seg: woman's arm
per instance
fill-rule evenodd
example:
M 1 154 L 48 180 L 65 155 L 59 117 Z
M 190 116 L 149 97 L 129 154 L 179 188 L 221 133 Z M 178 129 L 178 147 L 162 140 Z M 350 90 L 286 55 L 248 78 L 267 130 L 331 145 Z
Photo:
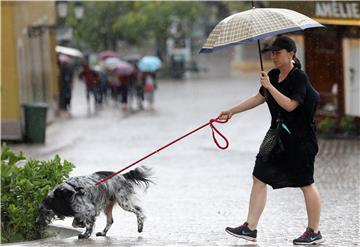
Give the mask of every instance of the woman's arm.
M 234 107 L 229 110 L 221 112 L 218 118 L 222 120 L 229 119 L 234 115 L 238 113 L 246 111 L 251 109 L 265 102 L 265 98 L 259 93 L 257 93 L 257 94 L 249 98 L 242 102 L 238 105 Z
M 288 112 L 290 112 L 294 110 L 299 104 L 299 102 L 295 100 L 293 100 L 288 97 L 284 95 L 275 88 L 270 82 L 270 80 L 266 72 L 261 72 L 261 76 L 260 79 L 261 83 L 265 89 L 267 89 L 272 96 L 279 105 Z

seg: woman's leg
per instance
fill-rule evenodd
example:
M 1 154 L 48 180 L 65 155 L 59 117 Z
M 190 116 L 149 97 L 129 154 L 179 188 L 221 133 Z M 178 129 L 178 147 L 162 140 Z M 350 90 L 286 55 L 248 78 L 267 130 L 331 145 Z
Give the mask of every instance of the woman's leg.
M 247 220 L 248 224 L 249 224 L 248 227 L 252 230 L 256 229 L 261 215 L 265 207 L 267 196 L 267 185 L 253 176 L 253 184 L 250 197 L 249 208 Z
M 321 205 L 320 199 L 320 195 L 315 184 L 315 183 L 312 184 L 308 186 L 302 187 L 301 186 L 301 191 L 302 189 L 304 195 L 307 213 L 308 219 L 308 227 L 309 227 L 314 230 L 315 233 L 317 233 L 319 228 L 320 217 Z

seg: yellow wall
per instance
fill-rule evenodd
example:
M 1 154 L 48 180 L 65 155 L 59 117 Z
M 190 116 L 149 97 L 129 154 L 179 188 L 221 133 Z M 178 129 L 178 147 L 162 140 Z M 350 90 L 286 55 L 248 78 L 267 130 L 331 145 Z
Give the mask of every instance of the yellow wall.
M 18 72 L 17 74 L 18 69 L 16 57 L 16 44 L 14 26 L 13 16 L 14 6 L 10 4 L 5 3 L 1 3 L 1 71 L 1 111 L 2 109 L 1 119 L 12 120 L 16 120 L 20 118 L 19 93 Z
M 1 139 L 22 139 L 21 123 L 23 120 L 21 103 L 28 103 L 45 102 L 49 104 L 47 121 L 49 122 L 53 120 L 57 105 L 53 96 L 57 94 L 57 68 L 55 48 L 56 44 L 55 32 L 47 30 L 39 36 L 28 36 L 28 28 L 31 26 L 53 26 L 55 23 L 55 1 L 1 1 L 1 88 L 0 86 L 1 94 L 0 98 L 1 104 Z

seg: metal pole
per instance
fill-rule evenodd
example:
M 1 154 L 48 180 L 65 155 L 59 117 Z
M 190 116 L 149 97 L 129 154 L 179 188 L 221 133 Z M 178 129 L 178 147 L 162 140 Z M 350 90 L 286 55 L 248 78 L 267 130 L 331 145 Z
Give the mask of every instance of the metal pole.
M 261 51 L 260 41 L 258 40 L 257 40 L 258 47 L 259 57 L 260 57 L 261 71 L 265 70 L 263 68 L 262 54 Z
M 261 69 L 262 72 L 264 70 L 263 67 L 262 55 L 261 50 L 260 41 L 258 40 L 257 39 L 258 49 L 260 61 Z M 251 1 L 252 5 L 253 10 L 254 9 L 256 8 L 255 5 L 254 1 Z
M 260 42 L 260 40 L 257 40 L 258 49 L 260 61 L 261 69 L 261 71 L 264 71 L 262 57 Z M 268 101 L 269 94 L 268 90 L 265 89 L 264 92 L 266 101 L 267 99 Z M 256 8 L 254 2 L 255 1 L 251 1 L 252 5 L 253 10 L 254 9 Z

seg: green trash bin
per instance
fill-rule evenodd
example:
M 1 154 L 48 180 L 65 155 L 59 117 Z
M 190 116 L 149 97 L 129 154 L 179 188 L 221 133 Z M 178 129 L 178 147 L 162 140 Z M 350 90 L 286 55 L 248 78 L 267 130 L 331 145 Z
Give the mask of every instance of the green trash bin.
M 25 141 L 29 143 L 45 143 L 46 129 L 46 118 L 48 105 L 45 103 L 32 103 L 30 104 L 23 104 L 24 114 L 25 136 Z

